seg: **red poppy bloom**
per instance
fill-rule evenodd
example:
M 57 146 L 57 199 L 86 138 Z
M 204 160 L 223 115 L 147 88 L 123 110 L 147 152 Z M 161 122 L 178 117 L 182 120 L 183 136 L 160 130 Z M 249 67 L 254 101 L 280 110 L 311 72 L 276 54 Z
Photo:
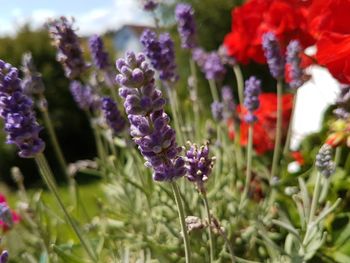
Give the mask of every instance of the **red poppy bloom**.
M 293 39 L 298 39 L 304 47 L 310 46 L 314 43 L 314 39 L 308 31 L 308 26 L 307 19 L 308 11 L 307 7 L 311 1 L 291 0 L 251 0 L 240 7 L 236 8 L 232 11 L 233 20 L 232 21 L 232 32 L 226 35 L 224 40 L 224 44 L 227 48 L 229 54 L 235 57 L 240 63 L 248 63 L 251 59 L 259 63 L 265 63 L 265 59 L 261 44 L 262 35 L 270 30 L 277 36 L 283 48 Z
M 253 146 L 255 150 L 258 154 L 263 154 L 274 149 L 274 145 L 276 132 L 277 106 L 277 95 L 274 93 L 262 93 L 259 97 L 260 103 L 260 107 L 255 113 L 257 120 L 254 124 L 253 142 Z M 283 97 L 283 122 L 282 126 L 283 136 L 284 138 L 287 132 L 293 104 L 293 94 L 285 94 Z M 248 131 L 249 125 L 241 117 L 242 121 L 240 126 L 241 136 L 241 145 L 247 145 Z M 234 137 L 234 132 L 232 126 L 232 121 L 229 121 L 228 125 L 229 127 L 229 136 L 232 140 Z M 237 108 L 238 113 L 243 116 L 247 113 L 246 109 L 240 105 Z

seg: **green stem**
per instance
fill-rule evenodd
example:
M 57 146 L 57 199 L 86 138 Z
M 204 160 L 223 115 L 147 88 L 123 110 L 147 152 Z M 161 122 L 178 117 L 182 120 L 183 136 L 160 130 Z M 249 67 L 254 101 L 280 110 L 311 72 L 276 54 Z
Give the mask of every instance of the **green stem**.
M 296 103 L 297 99 L 297 92 L 294 96 L 293 101 L 292 110 L 289 124 L 287 134 L 286 140 L 283 151 L 283 156 L 286 156 L 290 149 L 290 145 L 292 134 L 293 129 L 293 124 L 295 112 Z
M 219 97 L 215 81 L 214 79 L 207 80 L 209 81 L 209 84 L 213 100 L 214 101 L 219 101 Z
M 249 125 L 248 136 L 248 140 L 247 159 L 246 178 L 245 184 L 239 207 L 240 207 L 241 210 L 244 207 L 248 193 L 251 179 L 251 174 L 252 158 L 253 138 L 253 125 L 251 124 Z
M 225 231 L 220 228 L 219 230 L 218 228 L 218 230 L 220 234 L 223 238 L 226 244 L 226 245 L 228 248 L 231 255 L 231 262 L 234 263 L 236 262 L 236 258 L 237 258 L 235 255 L 233 248 L 231 244 L 231 242 L 229 242 L 229 240 Z
M 319 198 L 321 187 L 321 173 L 319 172 L 317 172 L 317 175 L 314 189 L 311 206 L 310 210 L 309 221 L 308 219 L 309 224 L 313 221 L 315 214 L 317 206 L 318 200 L 319 202 Z
M 178 137 L 181 146 L 182 145 L 184 144 L 184 139 L 182 135 L 183 135 L 180 128 L 180 125 L 177 112 L 176 110 L 176 106 L 174 97 L 170 87 L 166 84 L 165 83 L 165 88 L 167 92 L 170 103 L 171 110 L 173 119 L 174 119 L 174 123 L 177 137 Z
M 209 237 L 210 255 L 210 263 L 214 262 L 214 246 L 212 232 L 211 225 L 212 227 L 212 223 L 211 217 L 208 200 L 207 197 L 205 190 L 202 194 L 203 199 L 205 208 L 207 214 L 208 220 L 208 227 Z
M 174 195 L 177 206 L 180 222 L 183 239 L 185 250 L 185 255 L 186 263 L 190 263 L 191 261 L 191 255 L 189 239 L 188 234 L 186 228 L 184 211 L 183 206 L 181 199 L 179 190 L 177 185 L 175 182 L 171 182 L 171 185 Z
M 280 157 L 280 153 L 282 134 L 282 115 L 283 111 L 282 104 L 282 91 L 283 93 L 282 86 L 282 80 L 278 80 L 277 85 L 277 111 L 276 132 L 276 136 L 274 149 L 272 167 L 270 177 L 270 181 L 276 174 Z
M 53 177 L 52 172 L 46 160 L 45 156 L 41 153 L 35 157 L 35 160 L 37 164 L 43 179 L 52 193 L 57 202 L 59 206 L 62 210 L 66 218 L 67 222 L 72 228 L 80 241 L 83 247 L 93 262 L 97 262 L 97 257 L 93 251 L 90 245 L 86 241 L 77 225 L 71 217 L 65 207 L 58 193 L 57 187 L 55 185 L 52 180 Z
M 191 57 L 189 61 L 190 66 L 191 76 L 193 79 L 193 95 L 191 94 L 190 93 L 190 97 L 194 100 L 192 100 L 193 104 L 194 120 L 195 127 L 194 128 L 195 137 L 198 141 L 200 139 L 199 137 L 201 129 L 199 128 L 200 126 L 199 110 L 198 93 L 198 83 L 196 67 L 195 63 Z M 192 90 L 190 91 L 191 92 L 192 92 Z
M 239 98 L 239 102 L 242 106 L 243 105 L 244 99 L 244 94 L 243 96 L 244 88 L 244 81 L 242 72 L 238 64 L 237 63 L 234 67 L 233 65 L 233 70 L 236 78 L 238 91 Z

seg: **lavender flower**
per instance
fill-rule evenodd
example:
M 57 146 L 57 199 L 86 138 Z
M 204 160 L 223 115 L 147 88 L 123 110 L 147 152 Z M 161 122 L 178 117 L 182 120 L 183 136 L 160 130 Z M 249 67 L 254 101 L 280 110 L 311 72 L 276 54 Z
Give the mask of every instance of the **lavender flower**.
M 320 173 L 327 177 L 328 177 L 334 173 L 335 171 L 335 164 L 332 160 L 332 155 L 333 151 L 331 146 L 327 144 L 324 144 L 320 149 L 316 157 L 316 161 L 315 164 Z
M 12 228 L 14 224 L 13 217 L 10 209 L 7 204 L 3 202 L 4 203 L 0 203 L 0 221 L 2 221 L 8 228 Z
M 258 78 L 251 76 L 245 83 L 245 87 L 244 96 L 245 94 L 244 101 L 244 105 L 247 110 L 248 110 L 248 114 L 245 117 L 246 122 L 249 123 L 254 123 L 256 120 L 256 116 L 252 113 L 256 110 L 257 110 L 260 104 L 259 100 L 259 96 L 261 92 L 261 81 L 257 79 Z
M 70 85 L 70 90 L 72 95 L 79 108 L 83 110 L 94 110 L 99 109 L 100 105 L 100 99 L 96 92 L 94 91 L 92 87 L 88 86 L 84 86 L 81 82 L 77 81 L 72 81 Z
M 175 11 L 175 15 L 178 27 L 178 31 L 181 38 L 181 44 L 182 48 L 189 49 L 196 47 L 196 42 L 195 38 L 196 28 L 194 17 L 194 11 L 191 5 L 182 3 L 178 4 L 177 5 Z
M 206 53 L 203 49 L 199 48 L 195 48 L 192 52 L 192 56 L 193 60 L 197 63 L 201 70 L 205 75 L 206 79 L 211 80 L 219 80 L 223 78 L 226 72 L 226 70 L 224 66 L 218 53 L 214 52 Z
M 350 86 L 342 86 L 340 90 L 340 92 L 336 101 L 337 107 L 334 111 L 335 114 L 340 118 L 344 119 L 348 119 L 350 116 Z
M 7 144 L 15 144 L 19 149 L 19 156 L 23 158 L 30 158 L 43 151 L 45 146 L 44 142 L 39 137 L 39 133 L 42 129 L 37 122 L 33 108 L 33 101 L 23 93 L 21 86 L 21 80 L 18 76 L 18 69 L 13 67 L 0 59 L 0 117 L 4 119 L 5 123 L 5 131 L 7 134 Z
M 212 115 L 215 120 L 220 122 L 221 121 L 223 120 L 223 114 L 224 108 L 224 104 L 218 101 L 214 101 L 211 105 L 211 109 Z
M 157 8 L 158 4 L 155 0 L 144 0 L 142 1 L 143 7 L 143 9 L 146 11 L 153 11 Z
M 276 79 L 282 78 L 284 75 L 284 61 L 279 43 L 274 33 L 270 32 L 268 32 L 263 35 L 262 40 L 262 44 L 265 54 L 266 59 L 270 70 L 271 75 Z
M 126 126 L 126 122 L 124 118 L 121 115 L 119 111 L 115 102 L 109 97 L 106 97 L 102 99 L 102 109 L 104 116 L 105 119 L 108 125 L 112 130 L 114 134 L 118 134 L 122 132 Z
M 45 87 L 42 80 L 41 75 L 36 69 L 31 53 L 25 53 L 22 58 L 22 70 L 24 74 L 24 77 L 22 83 L 22 88 L 25 94 L 29 96 L 37 95 L 41 95 L 44 93 Z
M 159 73 L 160 80 L 172 82 L 176 82 L 178 78 L 176 71 L 174 44 L 169 34 L 168 33 L 162 34 L 158 38 L 156 32 L 146 29 L 141 36 L 140 40 L 144 47 L 146 56 L 150 59 L 152 65 Z
M 187 170 L 187 174 L 186 176 L 189 181 L 196 183 L 197 187 L 200 192 L 204 192 L 204 187 L 203 185 L 208 179 L 212 171 L 213 166 L 215 162 L 215 157 L 209 158 L 209 144 L 208 142 L 200 147 L 195 144 L 189 143 L 190 149 L 186 152 Z
M 301 68 L 301 56 L 302 48 L 299 41 L 297 40 L 291 40 L 287 47 L 286 56 L 286 60 L 288 67 L 290 82 L 289 84 L 292 89 L 296 89 L 303 85 L 303 72 Z
M 150 69 L 143 54 L 135 55 L 133 52 L 128 52 L 125 59 L 117 59 L 116 66 L 119 72 L 115 80 L 122 86 L 119 91 L 120 96 L 125 99 L 124 106 L 131 126 L 130 133 L 146 161 L 145 165 L 153 169 L 153 179 L 157 181 L 171 181 L 183 176 L 186 172 L 184 159 L 179 156 L 181 148 L 176 145 L 175 132 L 168 124 L 170 120 L 168 116 L 163 110 L 165 101 L 160 90 L 155 88 L 154 71 Z
M 62 17 L 48 23 L 49 31 L 54 45 L 58 50 L 57 56 L 57 60 L 63 65 L 65 72 L 66 77 L 73 79 L 77 78 L 84 72 L 87 67 L 85 63 L 80 45 L 79 40 L 73 28 L 73 21 L 68 21 L 67 17 Z
M 222 87 L 221 92 L 222 102 L 224 107 L 223 108 L 223 116 L 224 120 L 226 120 L 234 116 L 235 114 L 236 109 L 236 105 L 234 101 L 234 98 L 231 87 L 227 86 L 223 86 L 225 87 Z
M 7 263 L 8 261 L 8 259 L 9 255 L 7 250 L 3 250 L 0 256 L 0 263 Z
M 93 61 L 96 67 L 101 70 L 106 70 L 110 66 L 108 58 L 108 54 L 104 49 L 104 45 L 103 41 L 101 37 L 97 35 L 94 35 L 89 38 L 89 46 Z
M 205 64 L 208 54 L 201 48 L 194 48 L 192 51 L 192 59 L 197 63 L 200 68 L 203 68 Z

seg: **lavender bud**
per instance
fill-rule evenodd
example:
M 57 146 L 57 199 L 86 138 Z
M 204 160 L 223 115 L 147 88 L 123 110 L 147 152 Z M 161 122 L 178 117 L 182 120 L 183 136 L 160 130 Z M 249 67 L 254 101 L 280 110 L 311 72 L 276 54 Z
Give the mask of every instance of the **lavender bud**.
M 100 108 L 100 104 L 101 102 L 99 97 L 97 93 L 94 91 L 92 87 L 88 86 L 84 86 L 81 82 L 77 81 L 72 81 L 70 84 L 70 90 L 73 97 L 79 108 L 83 110 L 96 110 Z
M 302 48 L 299 41 L 297 40 L 294 40 L 290 41 L 287 47 L 286 56 L 287 68 L 287 72 L 289 76 L 290 80 L 289 84 L 292 89 L 296 89 L 303 85 L 303 72 L 301 68 L 301 56 Z
M 328 178 L 329 177 L 335 172 L 336 166 L 335 168 L 335 163 L 333 162 L 332 157 L 333 151 L 331 146 L 327 144 L 324 144 L 320 149 L 316 157 L 316 160 L 315 165 L 321 174 Z
M 280 45 L 274 33 L 270 32 L 268 32 L 263 35 L 262 40 L 262 46 L 264 50 L 265 55 L 270 71 L 271 75 L 276 79 L 282 78 L 284 75 L 284 60 L 281 51 Z
M 154 0 L 142 0 L 143 9 L 146 11 L 153 11 L 157 8 L 158 4 L 158 2 Z
M 73 28 L 73 21 L 68 21 L 67 17 L 59 17 L 61 18 L 52 21 L 48 23 L 48 27 L 50 35 L 53 41 L 53 45 L 58 49 L 57 56 L 57 60 L 63 65 L 65 72 L 66 78 L 74 79 L 80 76 L 84 72 L 87 67 L 85 63 L 80 45 L 79 40 Z
M 22 88 L 25 94 L 29 96 L 38 95 L 43 94 L 45 89 L 41 76 L 41 74 L 37 72 L 31 53 L 25 53 L 22 57 L 22 70 L 24 74 L 24 77 L 22 81 Z
M 252 113 L 256 110 L 257 110 L 260 104 L 259 100 L 259 96 L 261 92 L 261 81 L 257 79 L 258 78 L 251 76 L 245 83 L 245 87 L 244 96 L 245 94 L 244 101 L 244 105 L 247 110 L 248 110 L 248 114 L 245 117 L 246 122 L 251 123 L 255 122 L 256 120 L 256 116 Z
M 195 48 L 192 52 L 192 58 L 198 65 L 201 69 L 201 70 L 205 75 L 206 79 L 211 80 L 219 80 L 223 78 L 226 72 L 226 70 L 223 64 L 222 63 L 220 56 L 215 52 L 206 53 L 203 49 L 199 48 Z
M 116 104 L 111 98 L 107 97 L 106 97 L 102 99 L 102 109 L 106 122 L 108 125 L 116 135 L 120 133 L 124 130 L 126 126 L 126 122 L 124 118 L 121 115 L 118 109 Z
M 110 66 L 109 61 L 108 54 L 104 49 L 104 45 L 103 41 L 101 37 L 97 35 L 94 35 L 89 38 L 89 46 L 93 61 L 96 67 L 101 70 L 106 70 Z
M 211 109 L 212 115 L 214 119 L 215 120 L 219 122 L 223 120 L 223 114 L 224 108 L 224 104 L 220 102 L 216 101 L 214 101 L 211 105 Z
M 9 255 L 7 250 L 3 250 L 0 256 L 0 263 L 7 263 L 8 261 Z
M 179 34 L 181 38 L 181 44 L 182 48 L 187 49 L 191 49 L 195 47 L 196 47 L 196 38 L 195 40 L 196 27 L 194 17 L 194 11 L 191 5 L 182 3 L 178 4 L 177 5 L 175 11 L 175 17 L 177 22 L 178 30 Z

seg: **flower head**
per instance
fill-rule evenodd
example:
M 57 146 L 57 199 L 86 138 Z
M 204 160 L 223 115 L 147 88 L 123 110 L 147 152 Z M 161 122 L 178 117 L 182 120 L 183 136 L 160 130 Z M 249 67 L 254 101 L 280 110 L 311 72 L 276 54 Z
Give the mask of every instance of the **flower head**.
M 288 44 L 286 54 L 286 79 L 292 89 L 296 89 L 303 85 L 303 71 L 301 67 L 301 56 L 302 48 L 298 40 L 293 40 Z
M 146 55 L 151 62 L 152 66 L 159 72 L 160 79 L 164 81 L 173 82 L 177 81 L 178 77 L 176 70 L 175 57 L 174 44 L 169 34 L 167 33 L 161 34 L 158 39 L 157 34 L 153 31 L 146 29 L 142 34 L 140 40 L 144 47 Z
M 183 3 L 179 3 L 181 4 L 177 4 L 175 11 L 175 15 L 178 27 L 178 31 L 180 35 L 181 39 L 181 44 L 182 48 L 189 49 L 196 47 L 196 42 L 195 38 L 196 28 L 194 17 L 194 11 L 191 5 Z
M 262 40 L 262 46 L 264 50 L 265 55 L 270 71 L 271 75 L 276 79 L 283 77 L 284 69 L 284 60 L 281 51 L 280 45 L 274 33 L 270 32 L 268 32 L 263 35 Z
M 259 80 L 255 77 L 250 77 L 245 83 L 245 87 L 244 96 L 245 94 L 244 101 L 244 105 L 247 110 L 248 110 L 248 114 L 244 117 L 247 123 L 252 123 L 256 121 L 256 117 L 253 113 L 254 111 L 258 109 L 260 104 L 259 97 L 259 96 L 261 92 L 261 81 Z
M 143 8 L 146 11 L 153 11 L 157 8 L 158 4 L 158 2 L 154 0 L 142 0 Z
M 49 31 L 50 35 L 53 40 L 53 44 L 58 50 L 57 56 L 57 60 L 63 65 L 65 72 L 67 78 L 74 79 L 78 77 L 84 72 L 87 67 L 85 63 L 80 45 L 79 40 L 73 28 L 73 21 L 69 21 L 66 17 L 59 17 L 61 18 L 52 21 L 48 23 Z
M 104 116 L 105 119 L 108 125 L 112 130 L 114 134 L 118 134 L 122 132 L 125 128 L 126 126 L 126 122 L 124 118 L 121 115 L 119 111 L 115 102 L 109 97 L 104 97 L 102 100 L 102 109 Z
M 3 250 L 1 253 L 0 258 L 0 263 L 7 263 L 8 261 L 8 259 L 9 255 L 7 250 Z
M 70 84 L 70 90 L 73 97 L 79 108 L 83 110 L 94 110 L 99 109 L 101 101 L 98 95 L 91 86 L 84 86 L 81 82 L 77 81 L 72 81 Z
M 192 56 L 193 60 L 197 63 L 201 70 L 205 75 L 206 79 L 211 80 L 219 80 L 223 78 L 226 72 L 226 70 L 218 53 L 214 52 L 206 53 L 203 49 L 199 48 L 195 48 L 192 52 Z
M 332 160 L 332 158 L 333 150 L 331 146 L 327 144 L 324 144 L 320 149 L 316 157 L 316 161 L 315 163 L 316 167 L 319 171 L 321 173 L 325 176 L 328 177 L 334 173 L 335 171 L 335 164 Z
M 89 46 L 93 61 L 97 68 L 101 70 L 105 70 L 110 66 L 108 58 L 108 53 L 104 50 L 104 46 L 103 41 L 101 37 L 97 35 L 94 35 L 89 38 Z
M 19 149 L 19 156 L 23 158 L 29 158 L 33 157 L 44 150 L 45 144 L 39 137 L 39 133 L 43 128 L 37 123 L 35 114 L 33 110 L 33 101 L 23 93 L 21 86 L 21 81 L 18 76 L 18 70 L 10 65 L 1 60 L 0 61 L 0 117 L 4 119 L 5 123 L 5 127 L 4 129 L 7 134 L 7 144 L 15 144 Z

